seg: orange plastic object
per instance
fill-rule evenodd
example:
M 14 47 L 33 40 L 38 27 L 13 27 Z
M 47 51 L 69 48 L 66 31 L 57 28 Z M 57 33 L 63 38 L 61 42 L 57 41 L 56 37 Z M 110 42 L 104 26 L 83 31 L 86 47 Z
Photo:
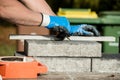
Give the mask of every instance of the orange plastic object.
M 22 60 L 24 58 L 12 57 L 8 57 L 10 58 L 6 57 L 8 58 L 3 57 L 5 58 L 1 58 L 0 65 L 0 76 L 1 74 L 3 78 L 37 78 L 37 74 L 40 73 L 41 74 L 45 74 L 47 71 L 47 67 L 44 65 L 34 60 L 28 61 L 30 60 L 26 61 L 16 61 L 17 59 L 21 60 L 20 59 Z M 5 59 L 12 59 L 10 61 L 6 61 Z

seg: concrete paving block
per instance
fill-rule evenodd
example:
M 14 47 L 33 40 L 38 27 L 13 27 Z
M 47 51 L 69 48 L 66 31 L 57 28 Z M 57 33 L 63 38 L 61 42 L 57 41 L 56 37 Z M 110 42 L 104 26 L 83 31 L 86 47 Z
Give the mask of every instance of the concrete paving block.
M 102 57 L 104 58 L 93 58 L 92 63 L 93 64 L 92 67 L 92 71 L 94 72 L 98 72 L 105 73 L 103 72 L 108 73 L 120 73 L 120 55 L 106 55 L 104 56 Z
M 53 57 L 33 57 L 38 61 L 39 61 L 44 64 L 48 67 L 48 71 L 51 72 L 90 72 L 91 70 L 91 59 L 89 58 L 73 58 L 59 57 L 61 58 Z
M 101 44 L 97 42 L 90 42 L 84 41 L 86 42 L 80 41 L 50 41 L 34 40 L 27 40 L 25 43 L 25 52 L 26 52 L 28 56 L 64 56 L 79 57 L 101 57 L 102 53 L 101 55 Z

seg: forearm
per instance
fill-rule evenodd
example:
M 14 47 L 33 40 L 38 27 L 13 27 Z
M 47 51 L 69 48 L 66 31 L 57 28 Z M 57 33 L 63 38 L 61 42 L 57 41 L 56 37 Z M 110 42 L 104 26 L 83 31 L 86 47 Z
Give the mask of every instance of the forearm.
M 22 2 L 26 4 L 27 7 L 36 12 L 39 12 L 50 15 L 55 15 L 55 14 L 50 7 L 46 2 L 45 0 L 21 0 Z
M 39 25 L 41 22 L 42 18 L 41 14 L 36 12 L 32 12 L 32 11 L 28 9 L 23 5 L 16 0 L 0 0 L 0 3 L 3 3 L 1 4 L 0 5 L 0 11 L 1 9 L 0 13 L 1 17 L 7 19 L 7 20 L 15 23 L 21 25 L 31 25 L 29 26 L 35 25 Z

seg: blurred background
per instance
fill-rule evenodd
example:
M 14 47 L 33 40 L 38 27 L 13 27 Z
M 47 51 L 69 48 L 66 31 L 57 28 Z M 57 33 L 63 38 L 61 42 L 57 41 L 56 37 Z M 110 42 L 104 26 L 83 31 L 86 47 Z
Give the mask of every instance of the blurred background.
M 53 10 L 55 12 L 59 11 L 58 10 L 58 8 L 62 7 L 60 8 L 90 8 L 92 10 L 97 12 L 98 13 L 101 11 L 113 11 L 114 10 L 119 11 L 120 9 L 120 0 L 46 0 Z
M 119 13 L 120 9 L 120 0 L 46 0 L 47 2 L 51 7 L 55 13 L 57 13 L 59 8 L 67 8 L 74 9 L 72 8 L 81 9 L 91 9 L 91 10 L 96 12 L 98 14 L 102 11 L 118 11 Z M 17 27 L 15 25 L 5 21 L 1 19 L 0 20 L 0 56 L 10 55 L 14 55 L 14 54 L 16 50 L 16 41 L 9 40 L 9 34 L 16 34 L 17 32 Z

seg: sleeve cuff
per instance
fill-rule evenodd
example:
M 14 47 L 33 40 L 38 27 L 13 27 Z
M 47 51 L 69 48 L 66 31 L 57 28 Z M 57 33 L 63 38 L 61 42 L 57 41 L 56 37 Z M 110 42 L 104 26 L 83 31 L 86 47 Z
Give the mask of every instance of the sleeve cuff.
M 42 15 L 42 21 L 40 25 L 41 26 L 48 26 L 50 22 L 50 19 L 49 15 L 44 14 L 40 14 Z

